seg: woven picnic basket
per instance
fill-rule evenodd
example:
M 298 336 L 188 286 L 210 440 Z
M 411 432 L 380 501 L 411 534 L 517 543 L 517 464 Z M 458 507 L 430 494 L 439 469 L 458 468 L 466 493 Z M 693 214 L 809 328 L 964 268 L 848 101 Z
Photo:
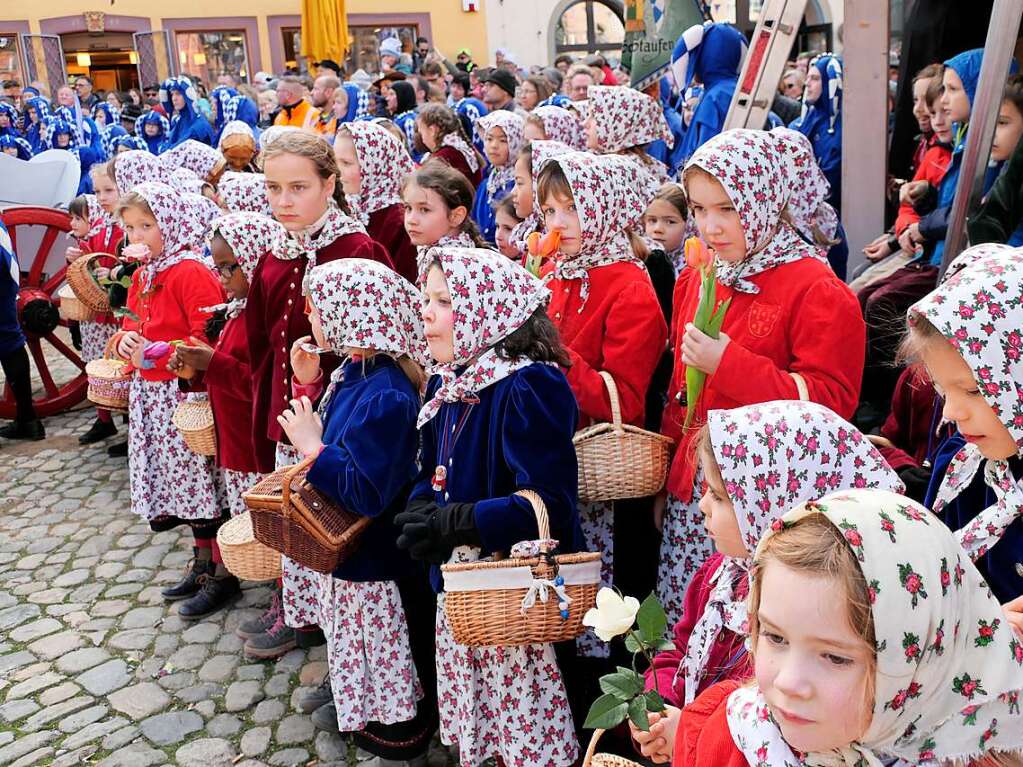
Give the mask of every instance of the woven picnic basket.
M 577 432 L 573 439 L 577 455 L 579 500 L 584 503 L 650 496 L 660 491 L 665 483 L 673 440 L 660 434 L 622 423 L 620 400 L 616 385 L 611 375 L 605 371 L 599 371 L 609 394 L 613 422 L 595 424 Z
M 66 285 L 58 290 L 57 295 L 59 302 L 58 308 L 61 318 L 70 321 L 90 321 L 96 318 L 96 312 L 79 299 L 70 286 Z
M 106 313 L 111 310 L 107 291 L 98 282 L 92 272 L 94 262 L 107 254 L 94 253 L 83 255 L 68 265 L 66 272 L 66 278 L 74 293 L 81 302 L 97 313 Z
M 601 729 L 595 729 L 592 736 L 583 760 L 582 767 L 643 767 L 639 763 L 617 755 L 595 753 L 599 739 L 604 734 L 605 730 Z
M 575 553 L 562 555 L 544 554 L 529 558 L 484 560 L 443 565 L 445 611 L 455 641 L 466 646 L 510 646 L 571 640 L 583 633 L 582 619 L 587 610 L 594 605 L 600 582 L 600 553 Z M 516 493 L 530 502 L 537 519 L 540 540 L 551 538 L 547 509 L 542 498 L 533 490 L 523 490 Z M 562 587 L 570 600 L 567 619 L 561 616 L 558 596 L 551 586 L 559 576 L 564 582 Z M 524 601 L 532 588 L 534 592 L 531 606 L 525 608 Z
M 212 407 L 208 400 L 182 401 L 177 407 L 172 417 L 172 421 L 181 433 L 187 446 L 195 453 L 205 456 L 214 456 L 216 452 L 216 437 Z
M 87 395 L 89 400 L 95 404 L 110 410 L 128 411 L 129 389 L 132 376 L 128 363 L 116 357 L 112 347 L 117 335 L 108 340 L 102 358 L 91 361 L 86 365 L 88 384 Z
M 250 511 L 246 511 L 223 524 L 217 532 L 217 541 L 225 567 L 233 574 L 241 579 L 253 581 L 275 580 L 281 576 L 281 554 L 255 539 Z
M 370 523 L 369 518 L 345 510 L 304 479 L 315 458 L 310 456 L 294 466 L 284 467 L 273 472 L 243 495 L 243 499 L 250 511 L 255 539 L 307 568 L 324 573 L 331 573 L 338 564 L 353 553 L 361 534 Z

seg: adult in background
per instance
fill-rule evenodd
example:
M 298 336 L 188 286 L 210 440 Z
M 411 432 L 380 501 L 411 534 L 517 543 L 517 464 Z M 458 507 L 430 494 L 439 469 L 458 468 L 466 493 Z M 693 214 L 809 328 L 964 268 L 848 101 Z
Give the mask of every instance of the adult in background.
M 502 110 L 520 113 L 520 116 L 525 117 L 525 112 L 516 103 L 514 99 L 517 87 L 516 77 L 505 69 L 495 68 L 488 73 L 481 81 L 484 86 L 483 102 L 487 107 L 489 112 Z
M 467 73 L 471 72 L 478 67 L 473 60 L 470 49 L 466 48 L 462 48 L 457 52 L 456 59 L 456 67 L 461 70 Z
M 305 87 L 300 79 L 296 76 L 288 75 L 278 81 L 276 90 L 279 108 L 273 121 L 274 126 L 303 128 L 309 120 L 313 120 L 309 113 L 317 110 L 304 98 Z
M 525 111 L 530 112 L 534 109 L 541 103 L 549 99 L 551 95 L 551 89 L 547 79 L 539 75 L 535 75 L 526 78 L 521 84 L 519 88 L 519 103 Z
M 569 70 L 568 81 L 568 92 L 567 94 L 572 101 L 583 101 L 587 99 L 589 87 L 595 83 L 595 78 L 592 69 L 585 65 L 578 65 Z
M 797 69 L 793 68 L 787 70 L 783 75 L 779 88 L 779 92 L 790 99 L 801 100 L 805 83 L 805 77 L 804 73 Z
M 75 90 L 82 105 L 89 110 L 100 100 L 93 90 L 93 83 L 90 77 L 82 75 L 77 77 L 75 84 Z
M 324 59 L 317 63 L 317 78 L 324 77 L 332 77 L 342 80 L 342 67 L 336 62 L 330 59 Z
M 430 42 L 425 36 L 419 36 L 416 41 L 416 47 L 413 53 L 413 68 L 415 72 L 422 72 L 422 67 L 426 62 L 431 50 Z
M 332 139 L 336 132 L 337 122 L 332 110 L 335 92 L 341 85 L 341 81 L 332 74 L 317 76 L 310 93 L 310 101 L 315 109 L 308 112 L 304 127 L 319 135 Z M 322 72 L 324 62 L 320 62 L 320 68 Z

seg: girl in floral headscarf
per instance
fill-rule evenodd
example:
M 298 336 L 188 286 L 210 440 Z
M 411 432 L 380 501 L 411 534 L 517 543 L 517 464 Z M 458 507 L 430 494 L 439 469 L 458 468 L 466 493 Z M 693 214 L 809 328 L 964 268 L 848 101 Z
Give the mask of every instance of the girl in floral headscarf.
M 231 171 L 226 171 L 221 178 L 216 191 L 222 207 L 228 212 L 249 212 L 258 213 L 267 217 L 273 217 L 273 212 L 267 196 L 265 178 L 262 173 L 242 173 Z
M 944 399 L 944 418 L 955 422 L 958 433 L 937 451 L 934 476 L 927 500 L 957 534 L 1000 600 L 1009 601 L 1023 594 L 1023 578 L 1016 566 L 1023 556 L 1023 406 L 1023 250 L 985 243 L 966 250 L 954 261 L 944 282 L 910 309 L 908 346 L 923 362 Z M 984 491 L 975 490 L 983 466 Z
M 527 254 L 527 238 L 531 233 L 543 231 L 542 216 L 536 190 L 538 176 L 549 160 L 573 151 L 571 147 L 559 141 L 536 140 L 526 143 L 520 152 L 515 164 L 514 185 L 511 193 L 516 213 L 522 220 L 512 231 L 509 238 L 520 258 Z
M 416 276 L 416 250 L 403 226 L 404 214 L 400 192 L 403 178 L 414 171 L 413 163 L 404 146 L 384 128 L 366 121 L 340 125 L 333 145 L 340 172 L 340 181 L 354 215 L 366 227 L 367 233 L 387 251 L 397 272 L 414 284 Z
M 500 254 L 480 249 L 438 247 L 430 250 L 423 308 L 425 330 L 436 374 L 430 381 L 419 420 L 422 436 L 421 470 L 406 511 L 394 519 L 402 529 L 397 546 L 431 565 L 430 578 L 435 591 L 442 591 L 440 563 L 470 561 L 536 538 L 539 532 L 532 507 L 517 491 L 529 488 L 541 495 L 549 514 L 552 538 L 559 539 L 562 552 L 578 551 L 582 543 L 576 511 L 576 459 L 572 442 L 577 416 L 573 395 L 560 369 L 568 360 L 544 308 L 550 294 L 538 279 Z M 561 672 L 551 644 L 470 649 L 454 642 L 440 593 L 437 611 L 436 654 L 441 741 L 459 746 L 461 765 L 474 767 L 495 756 L 509 767 L 565 767 L 575 762 L 579 751 Z M 536 449 L 538 434 L 543 434 L 543 450 Z
M 698 570 L 685 593 L 683 617 L 674 628 L 675 650 L 658 654 L 647 676 L 647 688 L 657 688 L 670 706 L 647 733 L 632 731 L 644 754 L 658 762 L 669 761 L 681 709 L 715 681 L 748 679 L 752 668 L 744 645 L 748 634 L 747 599 L 751 558 L 759 540 L 784 513 L 800 502 L 842 489 L 871 488 L 901 492 L 904 485 L 864 435 L 825 407 L 810 402 L 778 401 L 734 409 L 711 411 L 699 437 L 699 457 L 708 483 L 700 503 L 716 551 Z
M 586 148 L 586 137 L 582 126 L 576 116 L 563 107 L 550 105 L 537 107 L 527 116 L 524 131 L 524 141 L 548 140 L 562 142 L 575 150 L 582 150 Z
M 230 169 L 239 172 L 257 172 L 256 159 L 258 145 L 254 129 L 244 122 L 239 120 L 233 120 L 225 124 L 218 141 L 218 148 L 227 161 Z
M 632 160 L 619 156 L 574 152 L 550 159 L 538 176 L 537 195 L 547 232 L 558 232 L 561 238 L 548 284 L 553 296 L 548 311 L 568 350 L 571 363 L 566 374 L 581 411 L 581 427 L 612 420 L 610 397 L 601 373 L 610 373 L 619 393 L 623 423 L 643 424 L 645 399 L 655 367 L 665 348 L 667 328 L 642 258 L 647 252 L 637 236 L 647 201 L 642 192 L 644 171 Z M 610 501 L 580 505 L 580 517 L 590 550 L 603 553 L 602 584 L 609 587 L 613 580 L 614 540 L 613 505 Z M 595 657 L 606 656 L 609 648 L 590 631 L 579 640 L 584 654 Z M 627 560 L 632 551 L 621 552 Z
M 588 91 L 589 112 L 583 126 L 586 138 L 586 147 L 601 154 L 614 153 L 626 155 L 633 159 L 653 177 L 656 187 L 668 179 L 668 170 L 664 165 L 647 154 L 646 147 L 654 141 L 663 140 L 670 147 L 674 145 L 674 136 L 670 129 L 659 101 L 639 91 L 627 87 L 592 85 Z
M 189 171 L 202 181 L 216 186 L 221 176 L 227 167 L 227 162 L 220 151 L 208 145 L 192 139 L 188 139 L 160 154 L 160 160 L 167 169 L 172 172 L 179 169 L 184 169 Z
M 155 111 L 149 111 L 136 118 L 135 125 L 135 135 L 145 141 L 147 149 L 153 154 L 159 154 L 162 145 L 168 140 L 171 131 L 169 122 L 166 117 Z
M 300 339 L 297 344 L 312 341 L 346 359 L 327 381 L 316 359 L 294 371 L 292 407 L 278 418 L 293 445 L 313 460 L 306 480 L 349 511 L 371 519 L 360 538 L 357 551 L 330 574 L 318 576 L 320 623 L 327 638 L 329 703 L 313 713 L 314 724 L 328 730 L 354 733 L 362 764 L 368 756 L 385 757 L 372 764 L 402 764 L 423 758 L 437 723 L 433 657 L 435 599 L 421 568 L 395 546 L 394 516 L 404 510 L 411 485 L 417 474 L 418 435 L 416 425 L 428 354 L 419 311 L 422 299 L 415 286 L 382 264 L 362 259 L 345 259 L 314 267 L 308 281 L 312 338 Z M 327 386 L 317 414 L 312 403 Z
M 472 216 L 486 242 L 494 244 L 496 226 L 494 206 L 510 193 L 514 184 L 514 166 L 523 142 L 524 119 L 515 113 L 503 110 L 498 110 L 480 118 L 475 127 L 484 144 L 484 150 L 490 166 L 477 189 L 473 207 Z
M 715 136 L 695 152 L 682 176 L 691 212 L 701 236 L 715 258 L 718 301 L 731 298 L 719 338 L 713 339 L 692 325 L 701 289 L 701 269 L 684 269 L 675 288 L 671 345 L 675 361 L 661 430 L 677 442 L 667 482 L 658 590 L 672 620 L 678 620 L 681 596 L 694 573 L 710 554 L 710 544 L 702 534 L 702 518 L 693 493 L 701 481 L 691 451 L 692 441 L 708 410 L 729 408 L 774 399 L 810 400 L 824 405 L 848 419 L 856 408 L 863 366 L 864 324 L 855 297 L 827 265 L 822 251 L 804 241 L 783 216 L 789 195 L 788 184 L 779 183 L 789 172 L 785 156 L 774 133 L 738 129 Z M 686 369 L 689 365 L 709 375 L 698 403 L 686 403 Z M 689 406 L 695 409 L 684 428 Z
M 429 153 L 423 160 L 432 159 L 442 161 L 464 174 L 474 189 L 480 185 L 483 177 L 483 158 L 467 138 L 461 121 L 454 110 L 445 105 L 429 103 L 421 107 L 416 118 L 416 129 L 420 139 Z
M 895 758 L 908 765 L 1018 764 L 1023 752 L 1023 715 L 1019 704 L 1023 686 L 1023 643 L 1004 622 L 1003 611 L 951 532 L 914 501 L 884 490 L 846 490 L 796 507 L 774 524 L 757 546 L 751 571 L 749 615 L 756 684 L 747 687 L 730 680 L 711 687 L 683 712 L 671 764 L 678 767 L 780 765 L 863 765 L 879 767 Z
M 133 275 L 121 331 L 112 339 L 118 356 L 130 362 L 134 371 L 129 390 L 129 474 L 133 512 L 147 521 L 156 532 L 184 523 L 192 527 L 195 540 L 195 562 L 180 583 L 161 592 L 169 600 L 188 598 L 199 590 L 199 575 L 212 574 L 210 546 L 223 511 L 217 499 L 212 461 L 191 451 L 172 420 L 176 408 L 184 401 L 205 398 L 201 392 L 182 390 L 181 380 L 167 365 L 171 355 L 170 342 L 205 337 L 206 314 L 201 308 L 223 302 L 224 293 L 197 247 L 203 230 L 193 205 L 165 183 L 144 182 L 120 198 L 116 211 L 134 254 L 142 263 Z
M 211 126 L 198 107 L 198 96 L 192 81 L 186 76 L 170 77 L 162 83 L 159 95 L 160 101 L 165 111 L 170 117 L 170 134 L 158 149 L 162 153 L 190 138 L 212 146 L 214 137 Z

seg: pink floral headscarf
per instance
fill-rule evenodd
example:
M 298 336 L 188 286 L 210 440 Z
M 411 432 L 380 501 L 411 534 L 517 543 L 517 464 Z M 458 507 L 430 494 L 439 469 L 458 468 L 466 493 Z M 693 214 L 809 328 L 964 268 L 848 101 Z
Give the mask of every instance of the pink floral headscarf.
M 551 159 L 570 153 L 573 149 L 561 141 L 545 140 L 538 140 L 530 143 L 531 161 L 531 171 L 533 195 L 533 206 L 531 214 L 512 229 L 509 240 L 523 257 L 527 251 L 526 239 L 531 233 L 542 230 L 543 222 L 539 202 L 537 198 L 537 180 L 540 172 Z
M 85 238 L 91 238 L 101 233 L 110 223 L 109 218 L 94 194 L 85 194 L 88 207 L 88 220 L 90 224 L 90 228 Z
M 482 142 L 486 140 L 487 134 L 495 128 L 501 128 L 507 137 L 508 147 L 508 161 L 506 165 L 499 167 L 493 167 L 487 179 L 487 193 L 491 198 L 502 188 L 514 179 L 514 166 L 524 141 L 524 119 L 516 113 L 505 110 L 497 110 L 480 118 L 476 124 L 476 130 Z
M 281 236 L 282 225 L 277 221 L 255 213 L 230 213 L 216 218 L 209 228 L 206 239 L 210 246 L 214 236 L 221 236 L 233 252 L 237 263 L 247 281 L 251 283 L 256 266 L 260 258 L 269 251 L 270 245 L 276 237 Z M 228 319 L 238 316 L 247 304 L 247 298 L 239 298 L 218 306 L 210 307 L 210 312 L 225 309 Z
M 770 132 L 776 137 L 788 163 L 790 176 L 786 184 L 790 190 L 788 208 L 797 229 L 808 242 L 814 242 L 814 227 L 827 239 L 835 239 L 839 223 L 837 214 L 833 207 L 825 201 L 830 193 L 830 185 L 816 161 L 811 143 L 803 133 L 787 128 L 776 128 Z
M 192 171 L 187 168 L 180 167 L 170 171 L 171 182 L 169 184 L 180 192 L 201 195 L 204 186 L 206 182 Z
M 545 134 L 548 140 L 560 142 L 575 150 L 584 150 L 586 142 L 582 125 L 574 114 L 562 107 L 550 105 L 536 107 L 530 114 L 542 122 Z
M 141 196 L 148 204 L 155 218 L 163 240 L 163 248 L 160 254 L 149 259 L 142 268 L 142 284 L 143 292 L 149 291 L 157 274 L 184 260 L 196 260 L 208 265 L 207 259 L 197 251 L 201 246 L 206 225 L 195 200 L 178 192 L 168 185 L 157 182 L 143 182 L 131 190 Z
M 999 244 L 985 244 L 970 248 L 956 259 L 942 283 L 931 293 L 910 308 L 907 318 L 911 326 L 917 317 L 924 317 L 954 346 L 972 371 L 982 396 L 1011 434 L 1017 445 L 1017 455 L 1023 455 L 1023 250 Z M 952 458 L 934 503 L 934 512 L 939 512 L 965 489 L 984 464 L 985 482 L 995 491 L 996 503 L 979 514 L 966 526 L 957 532 L 960 541 L 974 559 L 981 557 L 998 541 L 1005 530 L 1023 511 L 1023 482 L 1015 479 L 1007 460 L 986 460 L 977 445 L 968 443 Z
M 341 237 L 355 233 L 366 233 L 365 227 L 358 221 L 340 209 L 332 199 L 322 217 L 301 232 L 284 231 L 272 244 L 272 252 L 275 257 L 282 260 L 293 260 L 305 257 L 306 267 L 303 279 L 303 290 L 306 289 L 311 270 L 315 267 L 318 250 L 328 246 Z
M 698 167 L 715 177 L 721 184 L 737 211 L 743 226 L 747 255 L 742 261 L 731 263 L 717 260 L 717 277 L 720 282 L 740 292 L 756 294 L 760 289 L 749 278 L 778 266 L 808 258 L 827 261 L 822 250 L 805 242 L 793 228 L 781 220 L 781 214 L 788 202 L 789 191 L 779 180 L 788 178 L 788 164 L 779 143 L 770 132 L 747 129 L 735 129 L 717 135 L 701 146 L 687 162 L 685 168 Z
M 598 151 L 604 153 L 618 152 L 631 147 L 641 146 L 662 138 L 671 148 L 674 144 L 674 136 L 669 127 L 659 102 L 643 93 L 628 87 L 616 86 L 591 85 L 588 90 L 589 112 L 588 118 L 594 120 L 599 147 Z
M 354 144 L 361 171 L 361 187 L 359 195 L 348 195 L 347 200 L 356 218 L 366 225 L 371 214 L 379 210 L 401 202 L 400 191 L 402 180 L 414 170 L 414 164 L 406 149 L 389 131 L 371 122 L 363 121 L 344 124 L 340 132 L 347 131 Z
M 207 180 L 212 173 L 226 162 L 220 151 L 208 145 L 193 139 L 189 139 L 158 155 L 161 162 L 171 171 L 180 168 L 188 169 L 203 181 Z
M 171 174 L 157 156 L 142 150 L 131 150 L 116 156 L 114 161 L 115 179 L 119 194 L 123 195 L 134 190 L 136 186 L 145 182 L 155 182 L 167 185 L 172 185 Z
M 455 402 L 472 396 L 534 362 L 526 356 L 509 360 L 499 357 L 493 346 L 516 330 L 539 308 L 548 303 L 550 292 L 541 282 L 522 267 L 498 253 L 486 249 L 435 247 L 427 253 L 427 266 L 437 260 L 445 276 L 452 302 L 453 320 L 453 362 L 433 366 L 433 372 L 440 375 L 442 382 L 432 398 L 421 410 L 417 423 L 420 428 L 435 416 L 444 402 Z M 468 366 L 460 375 L 456 371 L 457 366 Z
M 856 428 L 822 405 L 797 401 L 775 401 L 728 410 L 712 410 L 707 414 L 711 445 L 746 548 L 751 554 L 772 524 L 799 503 L 845 489 L 868 488 L 904 492 L 904 485 L 874 446 Z M 716 639 L 725 627 L 742 636 L 749 634 L 746 600 L 736 593 L 735 585 L 748 579 L 750 558 L 726 557 L 712 578 L 712 589 L 706 608 L 694 627 L 679 673 L 685 673 L 686 705 L 694 699 Z
M 271 218 L 273 213 L 266 192 L 264 175 L 260 173 L 242 173 L 231 171 L 225 171 L 218 186 L 218 195 L 223 205 L 231 212 L 239 212 L 244 211 L 258 213 Z
M 478 155 L 474 148 L 470 146 L 462 136 L 457 133 L 448 133 L 441 139 L 441 145 L 451 147 L 460 153 L 466 162 L 471 172 L 474 173 L 479 169 L 480 163 Z

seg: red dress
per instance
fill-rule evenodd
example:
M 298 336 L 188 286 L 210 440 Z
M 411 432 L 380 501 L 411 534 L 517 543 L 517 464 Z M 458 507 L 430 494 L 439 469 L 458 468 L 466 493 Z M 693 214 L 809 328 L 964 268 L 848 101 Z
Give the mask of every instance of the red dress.
M 366 227 L 369 236 L 384 248 L 394 266 L 394 270 L 414 284 L 417 276 L 417 248 L 412 243 L 404 227 L 404 211 L 401 203 L 396 203 L 371 213 Z
M 553 294 L 547 312 L 559 330 L 572 362 L 566 376 L 580 408 L 580 429 L 591 421 L 611 421 L 610 399 L 599 372 L 606 371 L 612 375 L 619 393 L 623 422 L 641 426 L 644 418 L 645 399 L 653 372 L 665 348 L 667 328 L 650 279 L 643 268 L 630 261 L 589 269 L 589 291 L 585 304 L 580 299 L 581 280 L 553 279 L 547 284 Z
M 477 157 L 477 169 L 472 171 L 463 154 L 453 147 L 449 146 L 443 146 L 436 151 L 430 154 L 430 159 L 437 159 L 443 161 L 456 170 L 460 172 L 468 179 L 474 190 L 480 186 L 483 178 L 482 164 Z
M 683 709 L 677 730 L 671 767 L 748 767 L 748 762 L 735 745 L 728 727 L 726 707 L 728 696 L 741 685 L 737 681 L 729 680 L 717 684 L 709 688 L 688 706 Z
M 675 359 L 661 431 L 677 441 L 667 483 L 668 492 L 688 503 L 691 498 L 696 467 L 691 444 L 710 409 L 726 409 L 775 400 L 801 400 L 800 382 L 805 384 L 805 398 L 828 407 L 847 420 L 857 407 L 864 365 L 865 327 L 856 297 L 825 263 L 809 257 L 785 264 L 747 278 L 761 289 L 757 294 L 734 292 L 718 283 L 717 299 L 733 296 L 721 331 L 731 339 L 714 374 L 709 376 L 690 428 L 683 433 L 686 410 L 685 368 L 679 349 L 686 325 L 694 317 L 701 282 L 697 271 L 685 269 L 675 286 L 671 344 Z
M 115 255 L 117 246 L 123 241 L 125 235 L 117 224 L 112 224 L 105 227 L 93 236 L 78 240 L 78 246 L 83 254 L 103 253 L 111 255 L 97 260 L 97 265 L 110 269 L 119 263 Z M 107 313 L 99 314 L 91 321 L 104 324 L 118 324 L 118 320 L 111 311 Z

